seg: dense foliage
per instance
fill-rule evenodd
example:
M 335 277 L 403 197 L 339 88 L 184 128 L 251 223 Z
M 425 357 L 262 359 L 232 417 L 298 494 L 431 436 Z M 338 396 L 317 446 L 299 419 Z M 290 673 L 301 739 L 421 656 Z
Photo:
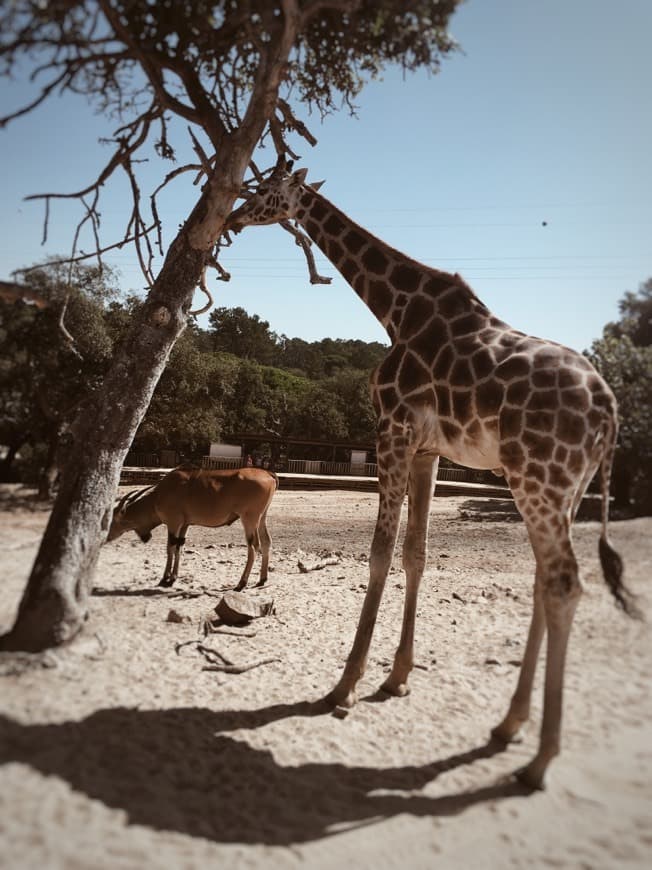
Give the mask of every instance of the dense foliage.
M 602 337 L 594 342 L 587 356 L 604 376 L 612 388 L 618 401 L 621 425 L 614 472 L 614 494 L 617 505 L 647 515 L 652 514 L 652 278 L 640 286 L 638 293 L 627 292 L 619 304 L 621 319 L 605 326 Z
M 43 495 L 48 494 L 56 470 L 56 452 L 59 440 L 72 420 L 83 398 L 98 388 L 112 356 L 115 339 L 110 313 L 118 292 L 113 273 L 107 268 L 101 274 L 97 267 L 76 266 L 73 270 L 71 287 L 67 287 L 67 269 L 52 264 L 34 271 L 31 276 L 31 286 L 48 305 L 43 309 L 21 302 L 0 304 L 0 442 L 6 450 L 0 466 L 0 475 L 5 479 L 11 475 L 11 467 L 19 452 L 29 477 L 41 474 L 40 485 Z M 78 353 L 73 353 L 59 328 L 60 316 L 67 294 L 66 326 L 76 337 Z
M 215 308 L 205 330 L 193 323 L 176 344 L 134 441 L 134 451 L 155 453 L 167 448 L 195 459 L 207 452 L 209 442 L 245 434 L 311 440 L 374 443 L 375 419 L 368 393 L 368 376 L 386 352 L 384 344 L 328 338 L 313 342 L 274 333 L 268 322 L 239 308 Z M 50 265 L 32 273 L 32 285 L 49 304 L 44 310 L 22 302 L 0 304 L 0 441 L 5 451 L 0 467 L 1 479 L 38 479 L 45 495 L 53 482 L 57 447 L 84 396 L 99 387 L 119 343 L 125 338 L 132 313 L 142 303 L 134 297 L 121 298 L 112 271 L 76 266 L 66 313 L 66 325 L 73 334 L 81 357 L 71 351 L 58 326 L 67 280 L 60 266 Z M 614 473 L 614 493 L 618 506 L 644 513 L 652 513 L 652 283 L 649 279 L 637 293 L 626 293 L 620 303 L 621 319 L 607 324 L 587 355 L 605 377 L 618 398 L 621 426 Z
M 273 333 L 268 323 L 240 308 L 214 310 L 207 331 L 192 324 L 177 341 L 134 442 L 134 450 L 153 453 L 169 448 L 192 458 L 207 453 L 209 443 L 238 432 L 287 438 L 318 439 L 373 443 L 375 422 L 368 394 L 368 376 L 387 349 L 379 343 L 333 339 L 310 342 Z M 33 284 L 50 304 L 43 310 L 27 303 L 0 303 L 0 387 L 0 442 L 6 450 L 0 473 L 5 480 L 17 475 L 33 479 L 42 474 L 44 494 L 52 480 L 57 447 L 84 396 L 99 387 L 119 343 L 125 338 L 133 310 L 141 304 L 135 297 L 119 298 L 112 273 L 82 266 L 76 268 L 65 320 L 81 356 L 72 352 L 58 326 L 63 296 L 61 267 L 51 265 L 34 273 Z

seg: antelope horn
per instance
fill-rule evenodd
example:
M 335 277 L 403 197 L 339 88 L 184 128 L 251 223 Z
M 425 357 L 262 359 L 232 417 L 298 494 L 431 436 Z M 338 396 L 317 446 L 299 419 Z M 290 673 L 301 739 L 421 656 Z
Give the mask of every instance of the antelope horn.
M 149 490 L 153 489 L 155 485 L 150 485 L 139 490 L 134 490 L 129 492 L 122 497 L 117 504 L 115 509 L 115 513 L 119 513 L 126 509 L 129 505 L 135 501 Z

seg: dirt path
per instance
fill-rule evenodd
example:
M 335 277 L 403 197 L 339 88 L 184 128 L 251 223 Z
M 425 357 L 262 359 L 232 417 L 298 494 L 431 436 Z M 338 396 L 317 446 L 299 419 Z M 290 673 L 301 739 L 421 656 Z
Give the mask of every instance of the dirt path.
M 579 523 L 574 537 L 586 587 L 572 635 L 568 668 L 563 755 L 553 764 L 547 792 L 524 796 L 507 775 L 530 757 L 536 744 L 541 681 L 538 677 L 533 722 L 524 742 L 497 754 L 486 744 L 489 730 L 503 715 L 515 682 L 529 617 L 533 562 L 524 528 L 507 502 L 460 498 L 433 500 L 429 561 L 419 601 L 415 669 L 408 698 L 387 700 L 376 691 L 388 671 L 399 634 L 404 581 L 398 555 L 388 582 L 358 706 L 343 720 L 322 711 L 317 702 L 334 683 L 347 655 L 367 582 L 369 545 L 375 519 L 376 496 L 364 492 L 278 492 L 268 523 L 274 540 L 270 587 L 250 594 L 275 600 L 277 615 L 254 622 L 255 637 L 213 636 L 208 642 L 236 665 L 273 657 L 280 660 L 238 675 L 203 671 L 204 659 L 189 645 L 177 656 L 174 645 L 196 637 L 199 620 L 238 579 L 246 556 L 239 525 L 218 531 L 190 528 L 178 588 L 198 597 L 168 599 L 150 594 L 163 571 L 166 532 L 158 528 L 148 546 L 127 535 L 102 550 L 86 640 L 70 649 L 49 654 L 42 669 L 0 677 L 0 866 L 17 870 L 32 868 L 317 868 L 643 868 L 652 864 L 652 642 L 650 626 L 630 621 L 615 609 L 600 575 L 597 553 L 598 523 Z M 14 491 L 0 513 L 3 547 L 0 631 L 10 625 L 48 513 L 16 500 Z M 628 581 L 651 613 L 652 518 L 612 523 L 612 539 L 627 561 Z M 324 559 L 338 563 L 302 574 L 298 562 L 309 566 Z M 184 622 L 168 622 L 171 608 Z

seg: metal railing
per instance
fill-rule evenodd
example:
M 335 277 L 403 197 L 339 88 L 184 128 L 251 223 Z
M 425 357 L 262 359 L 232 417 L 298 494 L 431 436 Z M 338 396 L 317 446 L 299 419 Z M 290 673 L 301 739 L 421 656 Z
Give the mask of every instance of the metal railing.
M 287 465 L 287 469 L 288 473 L 347 476 L 375 477 L 377 474 L 377 464 L 371 463 L 329 462 L 328 461 L 303 459 L 301 460 L 288 460 Z
M 238 468 L 243 465 L 242 459 L 239 457 L 220 457 L 204 456 L 201 460 L 201 467 L 207 469 L 225 469 Z
M 333 462 L 309 459 L 290 459 L 284 468 L 279 470 L 292 474 L 300 474 L 332 476 L 353 476 L 373 478 L 377 476 L 377 463 L 369 463 Z M 488 471 L 458 467 L 439 467 L 437 479 L 441 481 L 491 484 L 497 486 L 505 483 Z M 244 459 L 237 457 L 219 457 L 203 456 L 201 462 L 202 467 L 212 469 L 224 469 L 241 467 L 244 463 Z
M 129 451 L 124 462 L 124 466 L 131 467 L 160 467 L 160 460 L 159 453 L 153 453 L 133 452 Z

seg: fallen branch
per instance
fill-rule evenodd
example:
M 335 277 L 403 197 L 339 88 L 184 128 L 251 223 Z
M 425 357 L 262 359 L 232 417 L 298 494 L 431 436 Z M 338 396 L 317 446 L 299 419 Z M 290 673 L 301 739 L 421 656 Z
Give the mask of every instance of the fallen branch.
M 202 667 L 202 671 L 207 671 L 220 672 L 234 674 L 240 674 L 260 666 L 281 661 L 279 658 L 268 658 L 240 666 L 231 664 L 225 664 L 221 665 L 217 664 Z
M 190 645 L 194 645 L 195 649 L 202 654 L 209 664 L 201 668 L 206 671 L 216 671 L 233 674 L 240 674 L 255 668 L 268 664 L 281 661 L 281 658 L 269 658 L 260 660 L 243 665 L 236 665 L 219 651 L 202 643 L 201 641 L 194 640 L 177 643 L 175 647 L 175 651 L 178 655 L 181 649 Z
M 300 573 L 307 573 L 313 571 L 320 570 L 326 567 L 340 564 L 340 559 L 335 557 L 325 559 L 312 565 L 307 565 L 300 560 L 297 563 Z

